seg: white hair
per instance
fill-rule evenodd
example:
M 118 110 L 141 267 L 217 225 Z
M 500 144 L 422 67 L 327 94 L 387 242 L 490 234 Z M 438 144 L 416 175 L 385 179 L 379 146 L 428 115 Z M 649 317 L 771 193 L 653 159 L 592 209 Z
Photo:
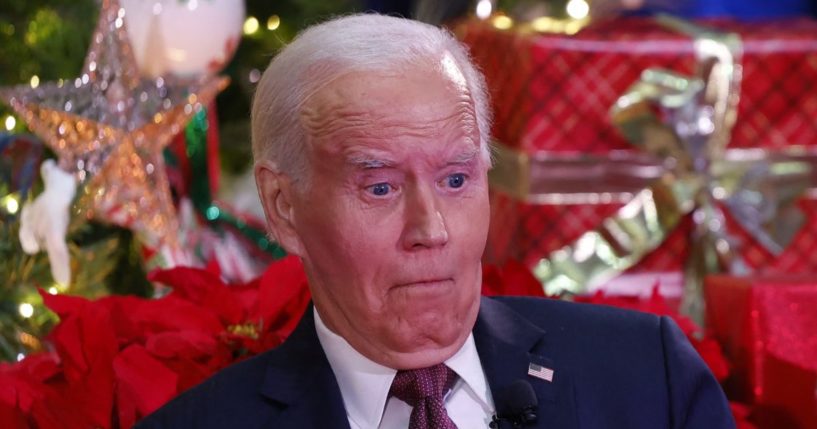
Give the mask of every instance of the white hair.
M 352 72 L 380 71 L 384 72 L 399 71 L 410 65 L 423 64 L 438 64 L 447 54 L 451 56 L 463 75 L 474 106 L 482 153 L 486 162 L 490 162 L 489 141 L 491 114 L 484 78 L 471 61 L 467 50 L 448 31 L 423 23 L 402 18 L 373 14 L 360 14 L 337 18 L 308 28 L 300 34 L 271 61 L 257 87 L 252 108 L 252 147 L 255 161 L 272 160 L 278 169 L 297 183 L 304 178 L 307 171 L 305 148 L 306 133 L 299 120 L 302 107 L 309 97 L 339 76 Z

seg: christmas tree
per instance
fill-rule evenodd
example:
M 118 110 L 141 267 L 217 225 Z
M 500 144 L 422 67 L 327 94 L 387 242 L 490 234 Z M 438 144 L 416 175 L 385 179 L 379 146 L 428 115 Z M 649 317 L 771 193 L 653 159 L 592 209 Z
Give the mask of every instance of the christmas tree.
M 0 104 L 0 131 L 4 131 L 0 148 L 3 174 L 0 178 L 0 276 L 6 280 L 0 287 L 0 360 L 16 360 L 43 347 L 41 340 L 57 318 L 44 308 L 37 287 L 53 294 L 66 292 L 89 297 L 118 293 L 148 296 L 154 293 L 145 271 L 163 262 L 145 262 L 151 259 L 134 222 L 114 219 L 104 213 L 91 216 L 88 203 L 79 198 L 90 187 L 81 183 L 73 202 L 65 239 L 72 277 L 69 285 L 56 281 L 46 253 L 26 254 L 19 239 L 21 210 L 44 189 L 39 172 L 40 163 L 46 159 L 87 161 L 78 152 L 69 157 L 44 142 L 30 120 L 12 109 L 8 104 Z M 279 2 L 247 1 L 240 23 L 240 44 L 225 47 L 227 63 L 214 66 L 219 75 L 228 77 L 230 84 L 223 88 L 215 102 L 204 105 L 185 123 L 173 142 L 177 150 L 167 147 L 161 155 L 167 166 L 174 205 L 179 205 L 181 196 L 191 199 L 194 213 L 189 216 L 207 223 L 203 235 L 209 239 L 223 239 L 225 227 L 236 231 L 242 239 L 229 242 L 251 247 L 250 254 L 266 253 L 280 256 L 281 252 L 265 238 L 262 229 L 215 203 L 216 191 L 211 185 L 219 182 L 208 179 L 211 174 L 239 175 L 247 170 L 251 160 L 249 137 L 249 105 L 254 84 L 271 56 L 304 27 L 324 17 L 353 11 L 361 6 L 353 1 L 332 2 L 292 0 Z M 88 55 L 101 5 L 92 0 L 63 1 L 36 1 L 8 0 L 0 14 L 0 87 L 21 89 L 35 94 L 69 87 L 88 66 Z M 153 9 L 154 15 L 166 14 L 175 5 L 195 9 L 196 1 L 156 2 L 166 10 Z M 144 75 L 146 70 L 129 70 L 123 72 Z M 152 193 L 149 186 L 142 191 L 149 197 Z M 206 150 L 215 141 L 216 152 Z M 181 94 L 191 88 L 182 84 Z M 156 34 L 155 28 L 148 28 L 149 35 Z M 219 3 L 215 0 L 202 0 L 207 3 Z M 148 45 L 157 41 L 148 37 Z

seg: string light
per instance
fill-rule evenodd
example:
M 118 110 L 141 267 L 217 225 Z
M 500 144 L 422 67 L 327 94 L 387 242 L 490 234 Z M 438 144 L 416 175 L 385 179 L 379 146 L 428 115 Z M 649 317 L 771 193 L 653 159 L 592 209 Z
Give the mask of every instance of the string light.
M 6 117 L 5 122 L 5 127 L 7 131 L 11 131 L 15 128 L 16 124 L 16 119 L 12 116 L 10 115 Z
M 591 21 L 587 18 L 581 20 L 567 19 L 556 19 L 544 16 L 532 20 L 529 24 L 530 28 L 538 32 L 547 33 L 566 34 L 571 35 L 576 33 L 586 26 Z
M 505 30 L 510 29 L 513 25 L 513 20 L 509 17 L 502 15 L 500 15 L 493 18 L 492 23 L 494 27 L 501 30 Z
M 219 217 L 220 213 L 220 209 L 216 206 L 212 206 L 208 207 L 205 213 L 206 218 L 209 220 L 215 220 Z
M 17 199 L 10 195 L 5 198 L 4 197 L 3 205 L 5 206 L 6 210 L 9 214 L 16 214 L 19 209 L 19 203 Z
M 258 20 L 254 17 L 250 15 L 245 21 L 243 25 L 243 31 L 245 35 L 251 35 L 257 32 L 259 28 L 259 24 Z
M 476 16 L 481 19 L 487 19 L 491 15 L 493 7 L 491 0 L 479 0 L 476 6 Z
M 566 11 L 569 16 L 574 19 L 580 20 L 586 18 L 589 14 L 590 7 L 586 0 L 570 0 L 566 6 Z
M 543 16 L 535 19 L 531 22 L 531 26 L 535 31 L 542 32 L 558 32 L 562 24 L 561 22 L 557 20 L 547 16 Z
M 565 33 L 569 35 L 575 34 L 585 26 L 586 26 L 589 21 L 586 19 L 582 20 L 578 20 L 567 23 L 565 27 Z
M 49 294 L 54 295 L 64 292 L 67 290 L 67 285 L 55 281 L 48 289 Z
M 30 349 L 38 350 L 42 347 L 40 340 L 36 337 L 28 333 L 24 332 L 20 332 L 18 336 L 18 341 L 22 344 Z
M 249 73 L 248 79 L 250 83 L 256 83 L 260 80 L 261 74 L 260 70 L 258 69 L 252 69 Z
M 266 26 L 268 30 L 273 31 L 279 28 L 280 24 L 280 17 L 277 15 L 273 15 L 268 18 Z
M 29 303 L 22 303 L 19 307 L 19 311 L 20 315 L 24 318 L 29 318 L 33 315 L 34 311 L 34 310 L 33 306 Z
M 38 87 L 40 82 L 39 78 L 37 75 L 33 75 L 30 80 L 30 87 L 34 89 Z

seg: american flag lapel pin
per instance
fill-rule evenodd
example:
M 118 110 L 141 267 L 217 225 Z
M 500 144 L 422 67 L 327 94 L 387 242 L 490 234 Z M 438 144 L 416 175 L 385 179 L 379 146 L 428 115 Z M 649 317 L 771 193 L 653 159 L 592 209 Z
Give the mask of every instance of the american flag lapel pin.
M 544 380 L 548 382 L 553 382 L 554 370 L 534 363 L 529 363 L 528 375 Z

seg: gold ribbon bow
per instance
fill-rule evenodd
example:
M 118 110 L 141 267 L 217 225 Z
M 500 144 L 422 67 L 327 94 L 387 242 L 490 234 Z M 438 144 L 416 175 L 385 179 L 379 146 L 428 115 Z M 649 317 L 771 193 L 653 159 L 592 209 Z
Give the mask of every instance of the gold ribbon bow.
M 686 265 L 683 310 L 700 321 L 703 313 L 701 287 L 703 276 L 715 271 L 746 272 L 748 268 L 735 251 L 737 241 L 727 233 L 723 208 L 756 240 L 774 255 L 787 247 L 804 218 L 793 203 L 812 182 L 817 156 L 795 146 L 777 154 L 758 150 L 726 149 L 735 120 L 741 77 L 741 42 L 736 34 L 716 33 L 674 18 L 659 17 L 663 25 L 693 37 L 698 63 L 697 77 L 684 76 L 665 70 L 649 69 L 622 95 L 611 109 L 612 120 L 631 143 L 643 150 L 641 154 L 610 153 L 608 157 L 560 157 L 544 154 L 529 156 L 501 147 L 497 151 L 498 165 L 491 175 L 492 184 L 507 193 L 532 202 L 548 202 L 591 200 L 613 201 L 618 194 L 630 199 L 614 216 L 604 220 L 598 229 L 586 233 L 573 243 L 553 252 L 536 264 L 533 270 L 548 294 L 581 293 L 590 291 L 631 267 L 660 245 L 684 216 L 692 214 L 694 224 L 691 254 Z M 571 169 L 587 184 L 605 184 L 595 188 L 565 181 Z

